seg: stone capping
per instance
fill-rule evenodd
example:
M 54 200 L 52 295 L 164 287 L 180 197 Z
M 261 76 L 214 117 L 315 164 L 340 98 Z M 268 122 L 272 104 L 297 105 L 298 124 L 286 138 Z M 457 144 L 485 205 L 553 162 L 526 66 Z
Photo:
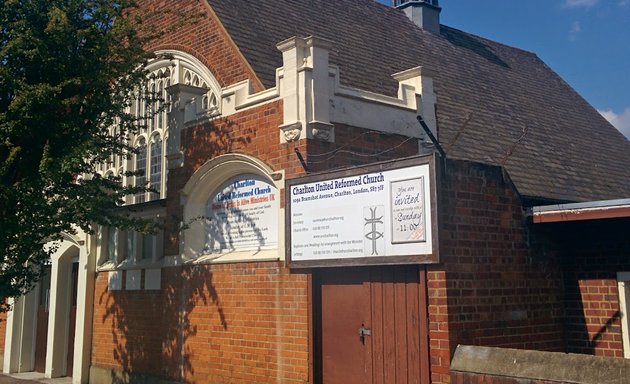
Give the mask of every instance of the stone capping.
M 591 384 L 630 384 L 630 359 L 613 358 L 576 354 L 488 347 L 458 345 L 451 363 L 451 371 L 466 373 L 508 377 L 520 379 L 531 379 L 562 383 Z

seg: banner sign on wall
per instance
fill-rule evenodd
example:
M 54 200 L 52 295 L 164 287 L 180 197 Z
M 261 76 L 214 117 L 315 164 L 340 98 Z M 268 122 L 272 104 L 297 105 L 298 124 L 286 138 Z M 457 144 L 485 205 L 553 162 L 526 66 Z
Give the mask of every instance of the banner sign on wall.
M 278 220 L 280 195 L 278 189 L 271 183 L 258 176 L 245 174 L 228 180 L 211 195 L 207 203 L 206 236 L 206 243 L 203 253 L 209 253 L 256 250 L 274 248 L 278 245 Z
M 286 181 L 288 234 L 287 259 L 291 266 L 313 266 L 412 263 L 438 262 L 433 229 L 436 224 L 433 157 L 420 157 L 385 163 L 338 172 L 304 177 Z

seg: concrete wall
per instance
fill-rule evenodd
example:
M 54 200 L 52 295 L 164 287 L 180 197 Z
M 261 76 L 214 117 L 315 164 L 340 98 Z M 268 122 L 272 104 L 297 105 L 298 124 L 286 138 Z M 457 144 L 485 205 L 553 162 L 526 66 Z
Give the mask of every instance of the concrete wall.
M 543 384 L 564 383 L 587 384 L 625 384 L 630 383 L 630 360 L 570 354 L 497 348 L 467 346 L 459 345 L 455 353 L 451 366 L 451 374 L 452 384 Z

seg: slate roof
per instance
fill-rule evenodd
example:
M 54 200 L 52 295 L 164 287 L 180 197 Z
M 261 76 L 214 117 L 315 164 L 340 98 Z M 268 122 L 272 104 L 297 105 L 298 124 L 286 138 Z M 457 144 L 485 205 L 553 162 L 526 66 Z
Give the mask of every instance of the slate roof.
M 612 126 L 590 105 L 533 53 L 501 44 L 442 25 L 440 35 L 432 34 L 417 27 L 400 11 L 369 0 L 207 0 L 265 87 L 275 87 L 275 69 L 282 66 L 282 57 L 275 44 L 292 36 L 316 36 L 331 40 L 333 44 L 330 61 L 339 66 L 341 84 L 395 96 L 398 83 L 391 78 L 392 74 L 417 66 L 423 66 L 436 70 L 434 85 L 437 96 L 437 111 L 439 140 L 450 158 L 469 160 L 504 166 L 522 196 L 527 198 L 577 202 L 630 197 L 630 142 Z

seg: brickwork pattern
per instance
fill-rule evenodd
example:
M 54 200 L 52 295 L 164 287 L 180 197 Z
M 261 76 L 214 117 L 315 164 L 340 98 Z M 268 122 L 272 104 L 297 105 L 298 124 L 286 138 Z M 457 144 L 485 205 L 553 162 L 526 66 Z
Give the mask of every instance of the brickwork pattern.
M 449 370 L 450 360 L 457 344 L 462 344 L 556 351 L 563 350 L 561 321 L 563 310 L 561 301 L 562 283 L 558 268 L 552 263 L 534 263 L 530 260 L 527 245 L 526 218 L 519 198 L 505 174 L 497 167 L 459 161 L 448 161 L 439 194 L 440 216 L 440 264 L 428 268 L 428 290 L 431 370 L 433 383 L 449 383 L 451 378 Z
M 536 234 L 544 244 L 539 247 L 548 254 L 552 254 L 560 260 L 564 273 L 564 279 L 566 310 L 565 315 L 566 352 L 581 353 L 599 356 L 622 357 L 623 353 L 619 306 L 619 295 L 617 283 L 617 272 L 630 271 L 630 239 L 627 234 L 627 230 L 630 226 L 630 219 L 625 218 L 617 219 L 543 224 L 535 225 Z
M 167 225 L 167 230 L 165 234 L 165 255 L 175 255 L 179 253 L 179 222 L 183 216 L 183 208 L 180 203 L 181 199 L 180 191 L 196 170 L 208 161 L 222 154 L 237 153 L 253 156 L 263 161 L 273 169 L 285 171 L 285 178 L 294 177 L 304 172 L 295 153 L 295 147 L 304 153 L 306 149 L 305 141 L 294 143 L 280 144 L 280 132 L 278 128 L 282 123 L 283 113 L 281 100 L 253 108 L 232 116 L 216 118 L 209 123 L 186 128 L 182 133 L 181 144 L 184 155 L 184 164 L 182 168 L 170 170 L 167 185 L 167 209 L 168 217 L 172 219 Z M 280 204 L 284 202 L 284 193 L 281 189 Z
M 374 162 L 390 160 L 408 156 L 412 156 L 418 154 L 418 143 L 415 139 L 399 135 L 389 134 L 354 127 L 342 124 L 335 124 L 335 143 L 311 140 L 308 144 L 307 163 L 310 170 L 314 172 L 331 170 L 342 167 L 356 166 Z
M 142 0 L 138 2 L 143 11 L 143 23 L 155 30 L 167 32 L 147 48 L 151 50 L 166 49 L 175 49 L 192 54 L 208 67 L 221 86 L 227 86 L 248 79 L 252 80 L 252 85 L 255 93 L 264 89 L 249 65 L 243 58 L 240 52 L 229 36 L 225 32 L 225 30 L 210 7 L 202 1 L 190 0 L 179 0 L 176 7 L 169 1 Z
M 306 274 L 290 274 L 279 262 L 246 263 L 163 268 L 162 273 L 162 289 L 155 291 L 107 291 L 107 273 L 100 273 L 97 278 L 92 364 L 104 368 L 113 368 L 128 373 L 143 373 L 155 375 L 166 379 L 208 383 L 302 383 L 308 380 L 308 342 L 309 338 L 307 287 Z
M 168 268 L 162 271 L 162 289 L 158 291 L 106 291 L 106 274 L 99 274 L 97 282 L 92 363 L 96 366 L 132 372 L 159 372 L 160 377 L 208 382 L 303 382 L 309 380 L 307 280 L 304 274 L 290 274 L 278 263 L 241 263 L 226 265 Z M 450 383 L 449 361 L 457 343 L 552 350 L 561 349 L 560 306 L 560 279 L 556 269 L 546 265 L 533 265 L 528 258 L 524 216 L 519 198 L 499 168 L 451 160 L 440 191 L 441 264 L 428 269 L 430 353 L 432 383 Z M 284 170 L 286 179 L 305 173 L 294 152 L 296 148 L 306 157 L 310 171 L 322 171 L 415 155 L 418 149 L 417 141 L 396 135 L 387 135 L 339 124 L 335 125 L 335 144 L 303 139 L 296 143 L 280 144 L 278 126 L 282 124 L 282 102 L 277 101 L 183 130 L 184 167 L 169 171 L 167 206 L 167 227 L 165 231 L 165 255 L 179 254 L 178 226 L 182 218 L 180 190 L 194 172 L 207 161 L 225 153 L 241 153 L 259 158 L 276 170 Z M 180 25 L 151 48 L 172 48 L 191 53 L 207 65 L 222 86 L 252 78 L 255 92 L 263 88 L 207 5 L 191 0 L 178 1 L 177 10 L 146 21 L 158 29 L 164 29 L 195 14 L 202 14 L 201 19 Z M 149 1 L 150 6 L 157 11 L 169 8 L 168 1 Z

